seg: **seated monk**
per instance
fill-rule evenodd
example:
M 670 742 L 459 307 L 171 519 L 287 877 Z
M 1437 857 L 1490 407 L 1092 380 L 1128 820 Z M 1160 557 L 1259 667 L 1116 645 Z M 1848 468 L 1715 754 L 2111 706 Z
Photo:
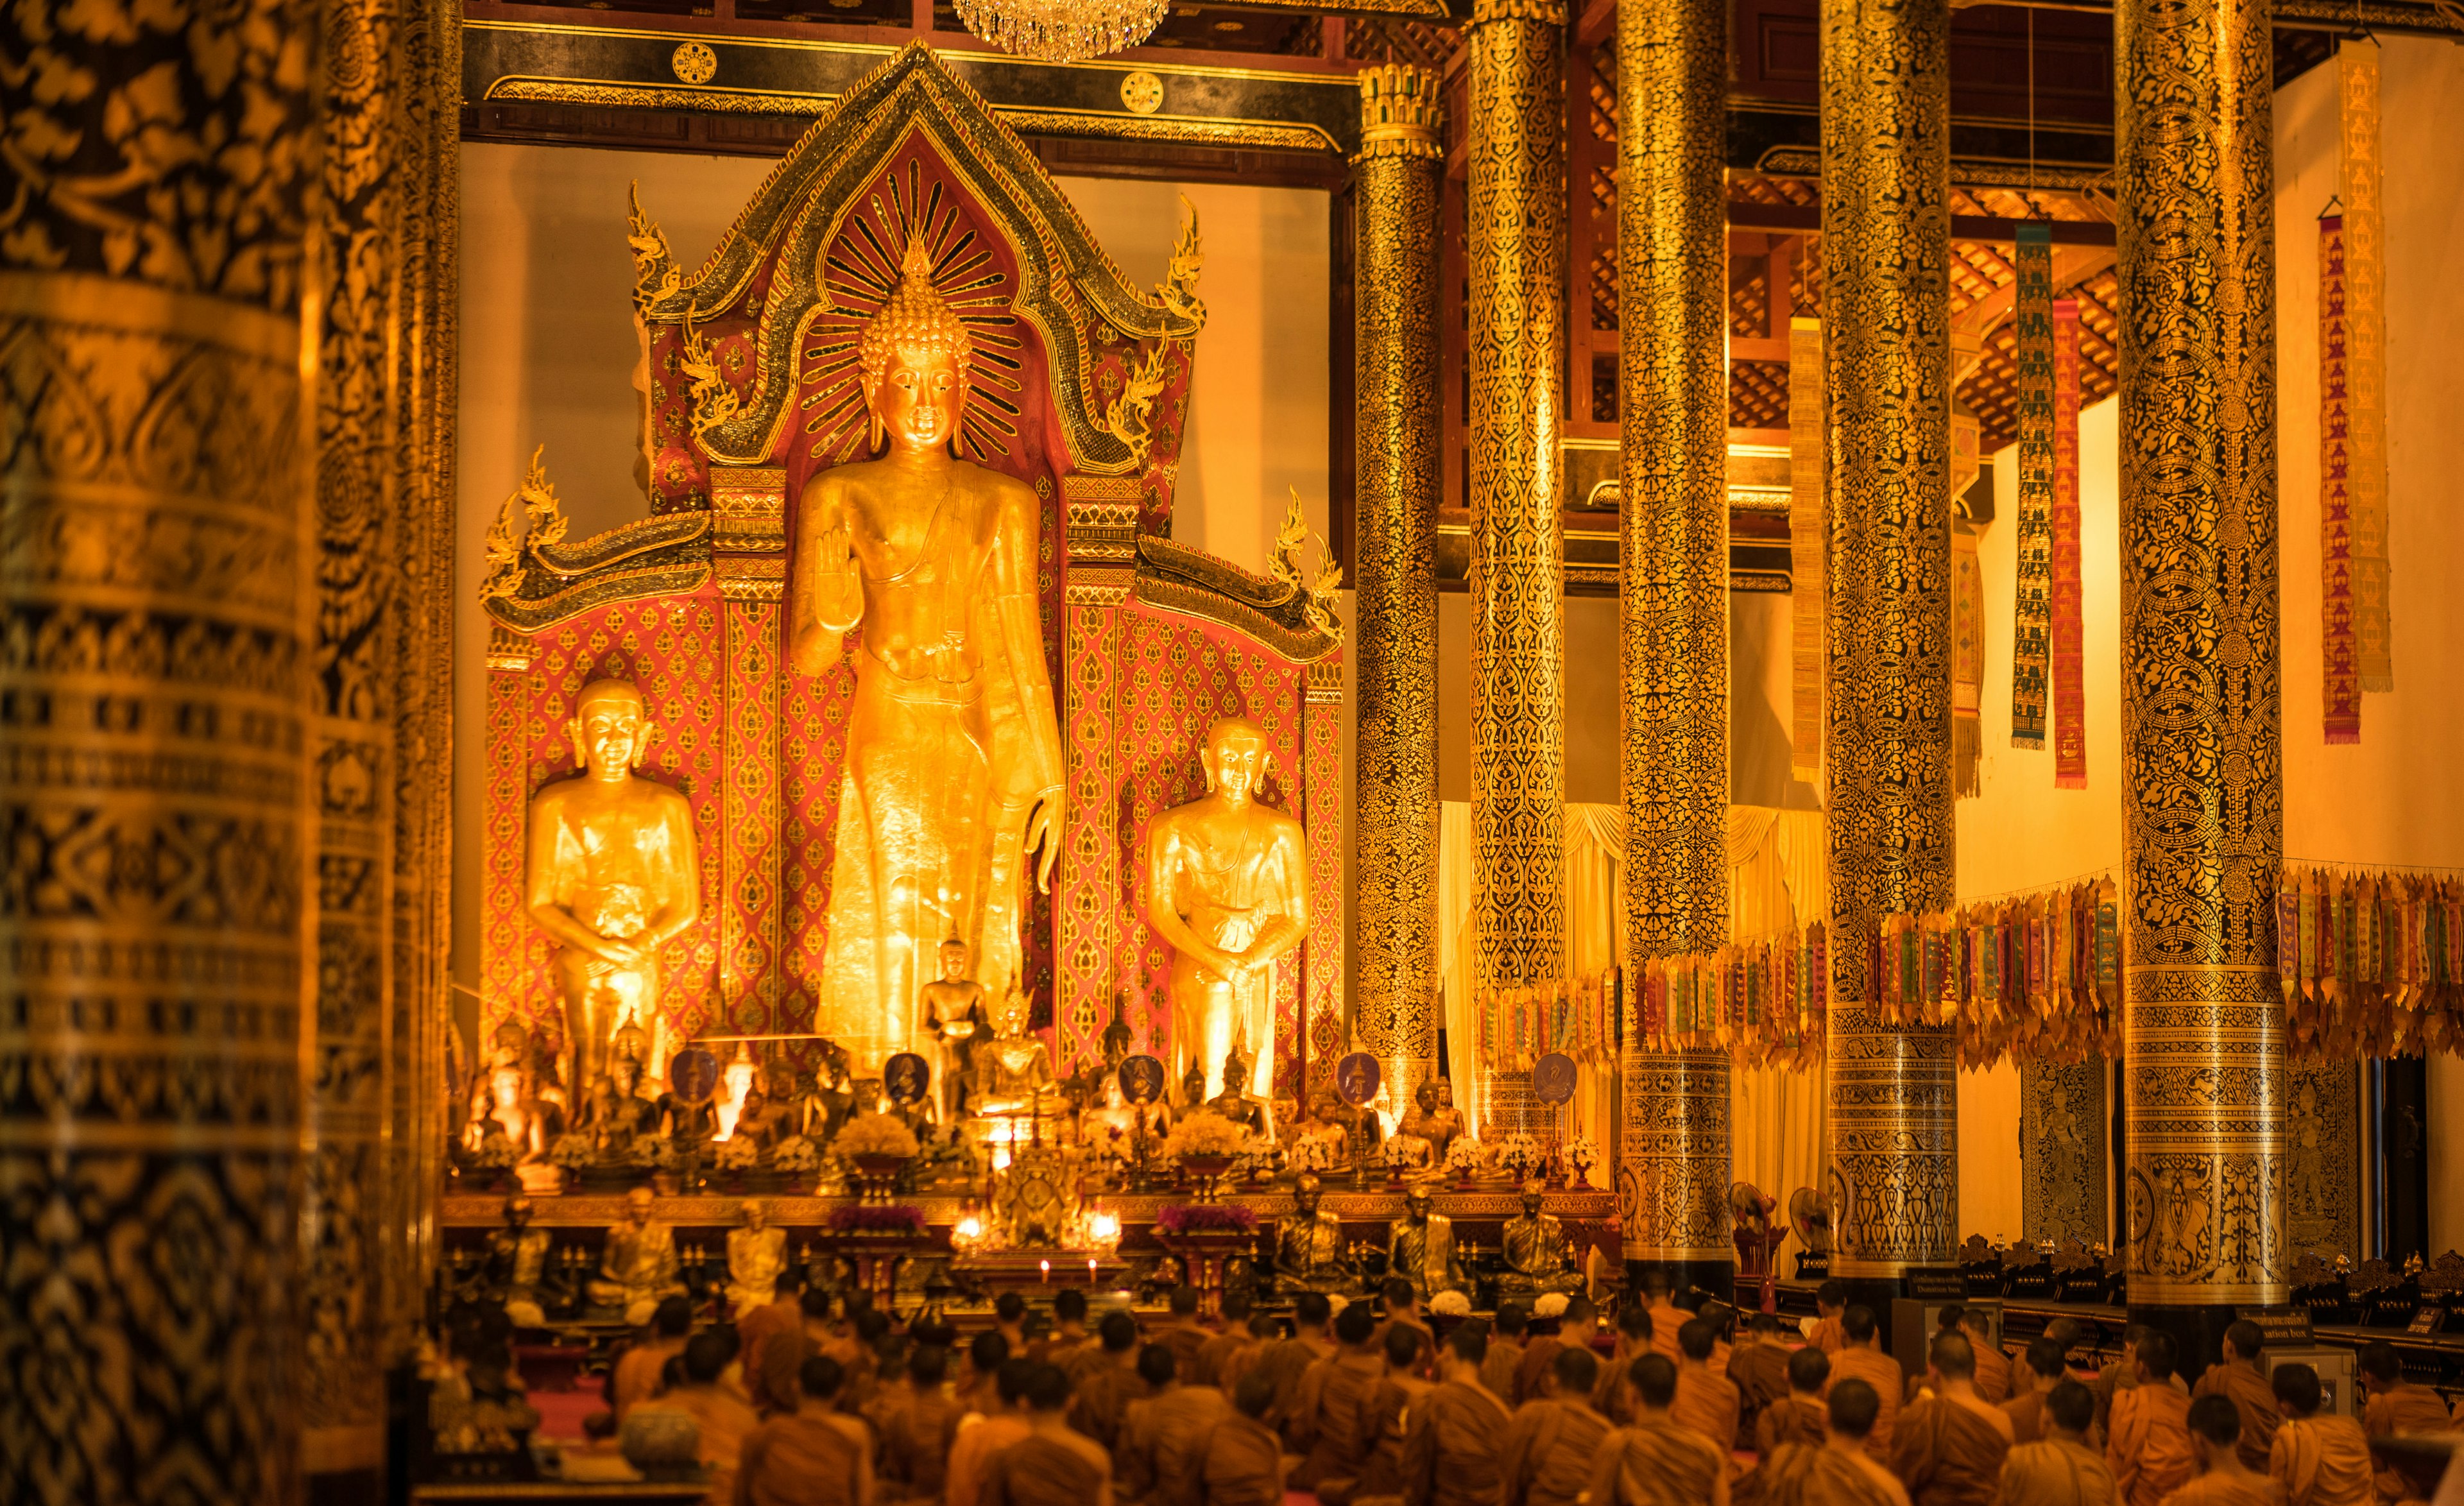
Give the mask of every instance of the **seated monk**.
M 1279 1436 L 1265 1421 L 1276 1400 L 1275 1383 L 1262 1371 L 1254 1370 L 1235 1384 L 1232 1415 L 1218 1424 L 1206 1439 L 1199 1465 L 1202 1506 L 1283 1506 L 1285 1494 L 1284 1460 Z
M 1179 1384 L 1177 1355 L 1170 1345 L 1158 1342 L 1146 1345 L 1139 1355 L 1138 1371 L 1150 1394 L 1130 1406 L 1113 1457 L 1122 1500 L 1145 1500 L 1155 1506 L 1199 1506 L 1201 1451 L 1215 1426 L 1229 1414 L 1229 1406 L 1216 1387 Z
M 1901 1399 L 1904 1386 L 1904 1370 L 1898 1362 L 1881 1351 L 1876 1318 L 1870 1307 L 1856 1303 L 1842 1313 L 1843 1348 L 1832 1356 L 1832 1389 L 1848 1380 L 1859 1381 L 1872 1387 L 1880 1400 L 1880 1409 L 1865 1436 L 1870 1456 L 1879 1464 L 1887 1465 Z
M 1194 1285 L 1183 1284 L 1173 1287 L 1169 1296 L 1171 1322 L 1159 1336 L 1159 1340 L 1172 1348 L 1177 1362 L 1177 1376 L 1184 1382 L 1190 1382 L 1195 1375 L 1199 1352 L 1219 1335 L 1199 1318 L 1200 1293 Z
M 1788 1363 L 1789 1394 L 1768 1406 L 1757 1420 L 1755 1445 L 1757 1453 L 1767 1461 L 1782 1446 L 1792 1444 L 1821 1446 L 1829 1434 L 1828 1411 L 1823 1395 L 1831 1375 L 1830 1359 L 1821 1348 L 1809 1344 L 1790 1354 Z
M 1031 1364 L 1023 1385 L 1028 1434 L 993 1456 L 986 1472 L 982 1499 L 985 1506 L 1114 1506 L 1111 1458 L 1104 1448 L 1068 1426 L 1071 1387 L 1068 1376 L 1058 1365 Z
M 789 1261 L 777 1275 L 773 1301 L 738 1313 L 735 1318 L 745 1384 L 755 1408 L 765 1416 L 795 1407 L 793 1402 L 771 1394 L 759 1362 L 763 1340 L 771 1335 L 800 1330 L 803 1325 L 802 1294 L 804 1276 L 801 1267 Z
M 2098 1428 L 2109 1436 L 2112 1401 L 2118 1393 L 2137 1386 L 2137 1348 L 2143 1339 L 2154 1330 L 2145 1324 L 2130 1323 L 2123 1327 L 2120 1360 L 2104 1363 L 2089 1383 L 2098 1400 Z
M 2165 1506 L 2282 1506 L 2282 1489 L 2266 1475 L 2249 1469 L 2240 1459 L 2237 1445 L 2241 1429 L 2239 1410 L 2229 1397 L 2212 1393 L 2192 1400 L 2187 1416 L 2192 1446 L 2198 1460 L 2197 1474 L 2167 1497 Z
M 1681 1357 L 1678 1340 L 1679 1331 L 1691 1315 L 1674 1305 L 1670 1277 L 1664 1269 L 1653 1266 L 1644 1273 L 1641 1289 L 1644 1305 L 1652 1322 L 1652 1344 L 1654 1349 L 1675 1364 Z
M 1036 1362 L 1056 1363 L 1076 1378 L 1085 1362 L 1100 1354 L 1095 1336 L 1087 1329 L 1088 1297 L 1083 1291 L 1069 1287 L 1054 1295 L 1052 1305 L 1054 1324 L 1049 1333 L 1029 1342 L 1026 1358 Z
M 1740 1410 L 1735 1448 L 1745 1450 L 1756 1447 L 1758 1420 L 1766 1408 L 1785 1399 L 1789 1393 L 1788 1364 L 1793 1351 L 1782 1338 L 1782 1325 L 1776 1315 L 1756 1313 L 1748 1323 L 1740 1342 L 1730 1353 L 1724 1372 L 1739 1391 Z
M 1372 1340 L 1372 1350 L 1382 1351 L 1387 1333 L 1396 1326 L 1406 1326 L 1418 1330 L 1423 1342 L 1419 1353 L 1423 1369 L 1421 1378 L 1434 1384 L 1437 1377 L 1436 1337 L 1421 1313 L 1418 1293 L 1409 1281 L 1399 1277 L 1388 1277 L 1380 1290 L 1385 1315 Z
M 872 1439 L 864 1421 L 835 1410 L 844 1370 L 834 1359 L 818 1356 L 803 1362 L 795 1396 L 781 1399 L 788 1406 L 745 1436 L 740 1451 L 735 1506 L 873 1506 Z
M 2042 1439 L 2015 1445 L 2006 1458 L 1994 1506 L 2116 1506 L 2120 1493 L 2104 1456 L 2086 1440 L 2095 1424 L 2096 1402 L 2093 1390 L 2079 1381 L 2064 1379 L 2044 1393 Z
M 1304 1291 L 1294 1299 L 1294 1336 L 1270 1342 L 1258 1358 L 1256 1371 L 1266 1376 L 1274 1388 L 1275 1399 L 1265 1421 L 1285 1438 L 1287 1451 L 1300 1452 L 1289 1437 L 1290 1421 L 1297 1408 L 1299 1385 L 1314 1363 L 1338 1352 L 1331 1334 L 1332 1311 L 1327 1295 Z
M 1325 1479 L 1357 1480 L 1375 1444 L 1375 1400 L 1384 1371 L 1381 1358 L 1369 1347 L 1375 1324 L 1366 1301 L 1349 1304 L 1335 1319 L 1336 1354 L 1314 1363 L 1303 1377 L 1284 1433 L 1287 1444 L 1302 1461 L 1289 1472 L 1289 1488 L 1310 1493 Z
M 1939 1330 L 1930 1347 L 1927 1387 L 1898 1417 L 1890 1466 L 1905 1486 L 1914 1506 L 1991 1506 L 2013 1438 L 2010 1417 L 1976 1392 L 1974 1348 L 1960 1326 Z
M 1591 1479 L 1594 1457 L 1610 1429 L 1606 1419 L 1591 1405 L 1600 1364 L 1587 1349 L 1564 1349 L 1558 1354 L 1542 1384 L 1541 1394 L 1518 1408 L 1507 1428 L 1501 1460 L 1505 1506 L 1577 1506 Z
M 1712 1368 L 1712 1357 L 1717 1339 L 1716 1325 L 1708 1319 L 1697 1317 L 1682 1325 L 1680 1335 L 1681 1359 L 1671 1417 L 1679 1426 L 1694 1429 L 1725 1455 L 1734 1449 L 1742 1405 L 1738 1385 Z
M 1500 1396 L 1510 1406 L 1517 1406 L 1539 1394 L 1542 1377 L 1548 1373 L 1556 1354 L 1567 1348 L 1590 1348 L 1598 1331 L 1598 1310 L 1588 1298 L 1577 1296 L 1571 1298 L 1559 1318 L 1557 1334 L 1535 1337 L 1527 1342 L 1515 1373 L 1513 1393 Z
M 2322 1413 L 2323 1391 L 2315 1369 L 2305 1364 L 2281 1362 L 2275 1366 L 2269 1380 L 2282 1417 L 2272 1448 L 2269 1473 L 2284 1490 L 2287 1506 L 2365 1506 L 2373 1499 L 2373 1461 L 2363 1427 L 2350 1418 Z
M 1067 1422 L 1077 1433 L 1094 1440 L 1098 1446 L 1108 1451 L 1117 1446 L 1128 1405 L 1144 1394 L 1145 1384 L 1136 1372 L 1138 1332 L 1135 1318 L 1126 1312 L 1108 1313 L 1099 1325 L 1102 1359 L 1075 1376 Z
M 1025 1387 L 1038 1367 L 1023 1359 L 1003 1362 L 996 1371 L 994 1409 L 963 1418 L 948 1450 L 944 1470 L 943 1506 L 981 1506 L 985 1499 L 991 1463 L 1001 1452 L 1027 1436 L 1031 1428 L 1025 1411 Z
M 2448 1408 L 2434 1390 L 2406 1380 L 2400 1357 L 2390 1344 L 2378 1340 L 2364 1347 L 2360 1361 L 2361 1379 L 2367 1398 L 2363 1416 L 2363 1430 L 2371 1439 L 2416 1433 L 2444 1433 L 2450 1429 Z M 2385 1468 L 2377 1473 L 2376 1487 L 2379 1499 L 2392 1504 L 2409 1494 L 2400 1472 Z
M 1501 1298 L 1490 1324 L 1487 1356 L 1484 1363 L 1482 1384 L 1494 1394 L 1511 1403 L 1514 1378 L 1519 1372 L 1527 1339 L 1529 1311 L 1522 1303 Z
M 1375 1440 L 1357 1480 L 1321 1479 L 1316 1492 L 1323 1506 L 1344 1506 L 1376 1497 L 1393 1497 L 1401 1495 L 1401 1452 L 1410 1410 L 1435 1386 L 1423 1377 L 1431 1348 L 1425 1330 L 1412 1324 L 1389 1324 L 1378 1346 L 1382 1352 L 1384 1373 L 1372 1399 L 1370 1430 Z
M 1881 1395 L 1864 1381 L 1851 1379 L 1835 1383 L 1828 1401 L 1829 1431 L 1821 1444 L 1784 1444 L 1740 1483 L 1737 1498 L 1741 1506 L 1909 1506 L 1907 1495 L 1899 1480 L 1870 1455 L 1871 1432 L 1881 1409 Z
M 892 1494 L 902 1497 L 929 1501 L 938 1499 L 943 1493 L 947 1451 L 944 1443 L 957 1406 L 946 1385 L 948 1350 L 936 1344 L 917 1344 L 908 1358 L 906 1394 L 897 1397 L 885 1414 L 881 1441 L 881 1474 Z
M 2065 1379 L 2066 1358 L 2062 1345 L 2051 1337 L 2040 1337 L 2031 1342 L 2013 1372 L 2015 1393 L 2001 1404 L 2003 1411 L 2012 1419 L 2014 1445 L 2039 1442 L 2046 1434 L 2045 1402 L 2052 1389 Z
M 1241 1382 L 1249 1374 L 1261 1368 L 1261 1363 L 1269 1348 L 1281 1340 L 1280 1322 L 1272 1313 L 1253 1310 L 1246 1318 L 1239 1345 L 1224 1352 L 1217 1362 L 1216 1385 L 1229 1397 L 1236 1394 Z
M 654 1310 L 647 1338 L 631 1345 L 618 1359 L 609 1379 L 609 1401 L 616 1420 L 620 1425 L 632 1409 L 655 1395 L 668 1362 L 683 1353 L 693 1325 L 693 1309 L 689 1297 L 672 1296 L 662 1299 Z
M 2133 1385 L 2115 1391 L 2108 1415 L 2107 1459 L 2125 1506 L 2156 1506 L 2192 1476 L 2196 1464 L 2188 1428 L 2189 1395 L 2173 1384 L 2176 1348 L 2170 1334 L 2151 1328 L 2144 1332 L 2134 1348 Z
M 1827 1356 L 1836 1356 L 1847 1343 L 1842 1320 L 1846 1305 L 1846 1289 L 1841 1281 L 1831 1279 L 1818 1284 L 1815 1295 L 1817 1320 L 1807 1335 L 1807 1341 L 1823 1350 Z
M 677 1411 L 693 1417 L 698 1426 L 698 1459 L 711 1473 L 710 1501 L 735 1502 L 737 1478 L 742 1443 L 760 1422 L 751 1406 L 719 1383 L 735 1348 L 732 1340 L 707 1332 L 694 1337 L 685 1345 L 682 1357 L 682 1381 L 636 1409 Z
M 1612 1427 L 1629 1427 L 1633 1420 L 1633 1394 L 1627 1381 L 1632 1364 L 1642 1355 L 1654 1352 L 1654 1320 L 1645 1303 L 1629 1298 L 1620 1302 L 1616 1318 L 1616 1342 L 1611 1360 L 1601 1369 L 1593 1399 L 1595 1407 L 1607 1418 Z
M 1672 1416 L 1681 1379 L 1676 1365 L 1657 1353 L 1639 1358 L 1628 1370 L 1627 1384 L 1633 1395 L 1634 1424 L 1609 1432 L 1595 1452 L 1587 1495 L 1588 1506 L 1728 1506 L 1730 1454 L 1696 1429 L 1679 1425 Z M 1859 1506 L 1851 1497 L 1806 1496 L 1803 1506 L 1829 1505 L 1834 1499 Z M 1905 1506 L 1904 1497 L 1879 1499 L 1873 1506 Z
M 830 1294 L 818 1287 L 808 1287 L 799 1296 L 797 1323 L 763 1327 L 757 1340 L 745 1341 L 741 1355 L 750 1392 L 757 1404 L 793 1394 L 803 1362 L 828 1349 L 845 1369 L 847 1354 L 830 1319 Z
M 1506 1404 L 1479 1383 L 1486 1352 L 1486 1332 L 1479 1325 L 1465 1322 L 1450 1333 L 1441 1362 L 1441 1380 L 1412 1411 L 1403 1446 L 1401 1494 L 1406 1506 L 1497 1506 L 1503 1495 L 1500 1451 L 1510 1420 Z
M 1978 1312 L 1962 1308 L 1958 1328 L 1969 1340 L 1976 1363 L 1975 1393 L 1989 1405 L 1997 1406 L 2011 1396 L 2013 1389 L 2013 1366 L 1994 1337 L 1988 1319 Z
M 1187 1384 L 1216 1386 L 1229 1393 L 1230 1385 L 1221 1371 L 1230 1355 L 1253 1342 L 1247 1326 L 1253 1305 L 1246 1291 L 1226 1292 L 1221 1298 L 1222 1333 L 1208 1336 L 1180 1378 Z
M 2240 1427 L 2236 1449 L 2243 1466 L 2261 1474 L 2266 1471 L 2280 1412 L 2258 1362 L 2264 1345 L 2264 1331 L 2245 1318 L 2228 1325 L 2222 1343 L 2222 1362 L 2206 1370 L 2192 1390 L 2193 1400 L 2212 1395 L 2223 1396 L 2239 1409 Z

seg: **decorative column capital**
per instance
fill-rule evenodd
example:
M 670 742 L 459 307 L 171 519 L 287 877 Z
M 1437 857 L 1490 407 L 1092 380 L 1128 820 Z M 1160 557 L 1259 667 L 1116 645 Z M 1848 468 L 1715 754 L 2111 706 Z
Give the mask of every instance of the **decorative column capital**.
M 1469 24 L 1476 27 L 1485 23 L 1509 20 L 1540 22 L 1561 28 L 1568 23 L 1565 5 L 1548 0 L 1475 0 Z
M 1353 161 L 1395 157 L 1437 159 L 1441 155 L 1441 128 L 1442 118 L 1440 77 L 1432 70 L 1413 65 L 1390 63 L 1363 70 L 1358 77 L 1361 99 L 1362 146 Z

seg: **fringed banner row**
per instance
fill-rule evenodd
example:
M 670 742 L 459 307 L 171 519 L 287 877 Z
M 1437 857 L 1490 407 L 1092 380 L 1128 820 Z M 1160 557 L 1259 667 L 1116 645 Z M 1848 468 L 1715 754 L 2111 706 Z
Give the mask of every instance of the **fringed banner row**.
M 2287 865 L 2277 892 L 2278 964 L 2287 1010 L 2288 1051 L 2295 1055 L 2343 1058 L 2464 1052 L 2464 878 Z
M 1731 944 L 1713 953 L 1656 959 L 1647 964 L 1635 993 L 1633 1015 L 1639 1046 L 1648 1052 L 1727 1051 L 1742 1065 L 1813 1071 L 1821 1061 L 1827 1003 L 1828 960 L 1823 926 L 1817 921 L 1793 936 Z
M 1875 991 L 1884 1019 L 1906 1025 L 1958 1026 L 1961 1064 L 1973 1070 L 2012 1056 L 2047 1064 L 2061 1064 L 2120 1052 L 2120 923 L 2117 887 L 2107 878 L 1919 916 L 1886 917 L 1876 963 Z
M 1481 1058 L 1495 1071 L 1529 1073 L 1540 1057 L 1552 1052 L 1565 1053 L 1580 1065 L 1606 1066 L 1614 1064 L 1617 1046 L 1617 976 L 1614 969 L 1591 979 L 1553 979 L 1481 990 L 1474 996 L 1481 1031 Z
M 2016 566 L 2011 731 L 2013 746 L 2039 750 L 2045 745 L 2053 509 L 2055 483 L 2055 413 L 2050 223 L 2025 220 L 2015 228 L 2015 356 L 2018 395 Z

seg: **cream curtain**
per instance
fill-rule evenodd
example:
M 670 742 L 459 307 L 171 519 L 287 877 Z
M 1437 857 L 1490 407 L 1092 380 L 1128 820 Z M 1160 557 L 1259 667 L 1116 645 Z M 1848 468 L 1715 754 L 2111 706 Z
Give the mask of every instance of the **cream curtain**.
M 1785 933 L 1829 910 L 1821 812 L 1731 806 L 1728 835 L 1732 937 L 1749 939 Z M 1799 1186 L 1818 1186 L 1824 1130 L 1820 1077 L 1776 1070 L 1738 1071 L 1733 1079 L 1732 1151 L 1736 1176 L 1783 1200 Z M 1576 804 L 1567 807 L 1567 930 L 1571 977 L 1593 977 L 1618 963 L 1624 926 L 1620 875 L 1624 814 L 1617 806 Z M 1441 808 L 1439 920 L 1451 1071 L 1467 1086 L 1476 1030 L 1466 985 L 1474 975 L 1469 920 L 1472 883 L 1470 807 L 1449 801 Z M 1605 1147 L 1613 1142 L 1614 1074 L 1586 1071 L 1575 1098 L 1578 1125 Z M 1481 1134 L 1471 1093 L 1457 1091 L 1473 1135 Z

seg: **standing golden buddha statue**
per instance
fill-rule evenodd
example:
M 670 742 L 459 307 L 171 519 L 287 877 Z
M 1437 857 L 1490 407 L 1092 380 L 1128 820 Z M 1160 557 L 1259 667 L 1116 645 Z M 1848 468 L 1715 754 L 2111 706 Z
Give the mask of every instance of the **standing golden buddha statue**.
M 1023 482 L 957 458 L 951 451 L 967 395 L 970 336 L 935 288 L 931 254 L 920 234 L 908 241 L 899 283 L 861 336 L 857 365 L 881 455 L 818 474 L 803 488 L 793 568 L 792 667 L 817 676 L 836 665 L 846 632 L 862 626 L 833 861 L 828 940 L 816 1029 L 848 1049 L 866 1073 L 914 1044 L 919 988 L 940 940 L 964 939 L 978 961 L 977 979 L 998 994 L 1021 986 L 1024 855 L 1041 848 L 1038 884 L 1048 889 L 1062 803 L 1063 758 L 1035 597 L 1039 500 Z
M 1301 822 L 1254 800 L 1270 762 L 1262 729 L 1244 719 L 1227 718 L 1213 723 L 1200 755 L 1208 794 L 1160 814 L 1150 827 L 1146 857 L 1148 918 L 1156 934 L 1175 948 L 1169 986 L 1175 1063 L 1208 1076 L 1198 1102 L 1224 1092 L 1218 1066 L 1241 1047 L 1250 1063 L 1250 1081 L 1233 1086 L 1251 1097 L 1267 1097 L 1274 1042 L 1273 963 L 1306 939 L 1309 923 L 1306 852 Z

